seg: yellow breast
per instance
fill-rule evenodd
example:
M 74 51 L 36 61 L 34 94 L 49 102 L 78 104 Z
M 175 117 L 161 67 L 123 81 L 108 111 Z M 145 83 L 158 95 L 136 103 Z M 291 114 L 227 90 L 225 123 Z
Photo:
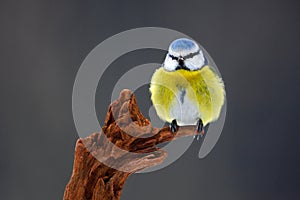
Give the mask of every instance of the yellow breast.
M 161 119 L 170 122 L 174 119 L 174 109 L 179 102 L 184 103 L 182 98 L 188 99 L 190 104 L 194 104 L 191 108 L 198 108 L 198 115 L 197 117 L 202 119 L 204 125 L 215 120 L 219 117 L 222 106 L 224 103 L 224 98 L 225 94 L 223 81 L 221 79 L 209 66 L 205 66 L 199 70 L 194 71 L 180 70 L 169 72 L 162 67 L 155 71 L 152 78 L 150 87 L 151 99 L 158 115 Z M 188 112 L 182 117 L 190 118 L 189 113 L 193 114 L 193 118 L 196 113 Z M 185 97 L 182 96 L 184 93 Z

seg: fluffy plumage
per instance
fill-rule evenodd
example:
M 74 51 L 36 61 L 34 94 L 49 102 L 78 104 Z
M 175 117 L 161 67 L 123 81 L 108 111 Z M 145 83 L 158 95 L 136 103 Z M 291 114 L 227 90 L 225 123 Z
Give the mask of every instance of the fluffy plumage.
M 152 78 L 150 88 L 151 94 L 151 99 L 158 115 L 161 119 L 170 123 L 173 119 L 176 119 L 179 125 L 189 125 L 196 124 L 198 119 L 201 118 L 204 126 L 210 122 L 214 121 L 219 117 L 222 106 L 224 102 L 224 98 L 225 94 L 223 81 L 221 79 L 209 66 L 204 66 L 199 70 L 191 71 L 182 69 L 173 71 L 168 71 L 162 67 L 155 71 Z

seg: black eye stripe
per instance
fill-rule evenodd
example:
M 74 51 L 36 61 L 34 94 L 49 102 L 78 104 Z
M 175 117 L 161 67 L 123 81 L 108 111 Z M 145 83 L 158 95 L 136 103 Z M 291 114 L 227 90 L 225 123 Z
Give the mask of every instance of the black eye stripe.
M 170 54 L 169 53 L 169 57 L 173 60 L 178 60 L 176 61 L 180 60 L 176 57 Z
M 196 51 L 198 52 L 192 53 L 191 53 L 183 57 L 185 59 L 192 58 L 197 55 L 200 54 L 200 50 Z
M 181 57 L 185 60 L 186 59 L 192 58 L 197 55 L 200 54 L 200 50 L 196 51 L 198 52 L 188 54 L 188 55 Z M 169 57 L 173 59 L 171 60 L 177 60 L 178 62 L 179 58 L 173 55 L 169 54 Z

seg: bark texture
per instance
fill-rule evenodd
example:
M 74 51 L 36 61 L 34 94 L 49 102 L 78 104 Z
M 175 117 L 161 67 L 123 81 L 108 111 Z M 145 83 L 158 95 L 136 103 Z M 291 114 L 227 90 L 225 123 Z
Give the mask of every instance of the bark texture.
M 151 122 L 143 116 L 139 110 L 135 97 L 130 90 L 123 90 L 120 94 L 119 98 L 110 105 L 108 110 L 102 131 L 98 133 L 94 133 L 87 137 L 78 139 L 76 144 L 75 151 L 73 170 L 70 180 L 65 189 L 64 200 L 119 200 L 126 180 L 131 174 L 149 167 L 162 163 L 167 156 L 166 152 L 156 147 L 157 144 L 167 142 L 175 139 L 179 137 L 196 135 L 195 126 L 190 126 L 180 127 L 175 134 L 171 133 L 169 127 L 159 128 L 152 127 Z

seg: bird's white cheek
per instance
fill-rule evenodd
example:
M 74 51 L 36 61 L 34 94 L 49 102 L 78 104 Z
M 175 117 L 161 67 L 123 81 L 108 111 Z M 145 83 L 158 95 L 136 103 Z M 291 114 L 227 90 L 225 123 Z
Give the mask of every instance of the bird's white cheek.
M 204 59 L 202 55 L 197 55 L 192 58 L 187 59 L 185 62 L 185 64 L 189 69 L 194 70 L 200 69 L 204 64 Z
M 165 60 L 163 65 L 166 70 L 170 71 L 174 71 L 178 65 L 178 64 L 176 60 L 174 60 L 168 56 L 167 56 Z

